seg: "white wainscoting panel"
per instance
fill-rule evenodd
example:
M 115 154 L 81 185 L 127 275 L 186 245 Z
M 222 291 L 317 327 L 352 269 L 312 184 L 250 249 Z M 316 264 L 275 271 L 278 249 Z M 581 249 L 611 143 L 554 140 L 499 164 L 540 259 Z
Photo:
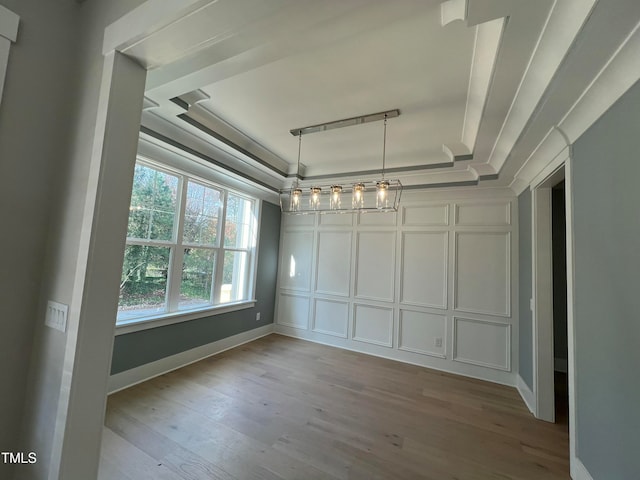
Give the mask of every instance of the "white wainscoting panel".
M 461 226 L 507 226 L 511 224 L 511 220 L 510 203 L 501 202 L 499 203 L 479 203 L 457 204 L 455 210 L 455 224 Z
M 453 357 L 455 361 L 507 371 L 511 370 L 511 346 L 511 325 L 502 323 L 473 319 L 454 317 L 454 350 Z
M 282 225 L 288 228 L 291 227 L 313 227 L 315 223 L 316 215 L 282 215 Z
M 390 302 L 394 301 L 395 244 L 396 232 L 359 232 L 357 239 L 357 263 L 355 296 L 359 298 Z
M 456 232 L 454 308 L 459 311 L 469 312 L 509 317 L 510 313 L 511 286 L 510 281 L 510 234 L 506 232 L 470 232 Z
M 353 223 L 353 214 L 324 214 L 319 216 L 319 222 L 321 226 L 334 226 L 338 225 L 347 226 L 351 226 Z
M 397 213 L 385 213 L 383 214 L 375 212 L 370 212 L 368 213 L 359 213 L 359 225 L 382 226 L 392 226 L 396 225 L 396 221 Z
M 276 332 L 343 348 L 509 385 L 516 385 L 518 349 L 517 334 L 517 309 L 511 310 L 517 288 L 517 276 L 511 281 L 517 260 L 517 208 L 513 208 L 517 199 L 509 189 L 407 190 L 398 213 L 360 213 L 349 214 L 283 215 L 278 281 Z M 376 192 L 367 192 L 372 202 Z
M 323 333 L 340 337 L 347 338 L 348 334 L 349 306 L 348 302 L 330 300 L 326 299 L 316 299 L 315 302 L 313 320 L 313 331 Z
M 400 309 L 398 349 L 443 358 L 446 358 L 446 316 L 405 309 Z
M 282 243 L 282 251 L 280 255 L 280 287 L 291 290 L 309 291 L 311 286 L 311 275 L 313 256 L 313 244 L 314 234 L 310 231 L 285 231 Z
M 393 308 L 384 307 L 360 304 L 354 304 L 354 310 L 353 333 L 353 339 L 364 342 L 390 347 L 393 345 Z
M 448 232 L 402 232 L 402 254 L 400 299 L 402 303 L 443 309 L 447 309 L 447 283 L 448 243 Z
M 277 323 L 295 328 L 308 329 L 309 319 L 309 297 L 291 294 L 281 293 L 279 297 L 278 306 L 278 314 Z
M 347 297 L 350 295 L 351 263 L 352 235 L 350 231 L 320 231 L 318 234 L 318 244 L 316 278 L 316 292 L 326 294 L 343 296 Z
M 442 204 L 440 205 L 410 206 L 403 207 L 402 210 L 403 225 L 408 226 L 445 226 L 449 225 L 449 204 Z

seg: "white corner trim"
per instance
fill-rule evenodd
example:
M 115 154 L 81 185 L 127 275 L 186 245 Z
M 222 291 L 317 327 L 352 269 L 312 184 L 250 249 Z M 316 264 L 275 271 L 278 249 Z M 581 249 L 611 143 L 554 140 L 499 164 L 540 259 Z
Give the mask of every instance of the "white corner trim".
M 563 131 L 557 127 L 553 127 L 547 134 L 534 150 L 524 163 L 516 173 L 510 186 L 515 191 L 521 188 L 520 193 L 527 187 L 534 184 L 537 180 L 547 178 L 540 172 L 548 172 L 556 163 L 559 167 L 568 156 L 568 153 L 562 154 L 568 151 L 569 144 Z
M 459 20 L 464 21 L 467 17 L 468 0 L 447 0 L 441 4 L 441 25 L 445 26 L 454 21 Z
M 143 100 L 143 111 L 146 111 L 154 109 L 159 107 L 159 104 L 153 100 L 145 96 Z
M 461 143 L 456 143 L 454 144 L 443 144 L 442 149 L 443 153 L 448 157 L 449 161 L 453 163 L 456 159 L 461 157 L 464 159 L 468 158 L 473 155 L 469 148 L 465 144 Z
M 594 480 L 593 478 L 584 465 L 578 458 L 575 458 L 571 465 L 571 478 L 574 480 Z
M 180 368 L 208 357 L 252 341 L 270 334 L 274 331 L 274 324 L 270 324 L 235 335 L 198 347 L 128 370 L 109 376 L 108 394 L 111 394 L 147 380 Z
M 20 17 L 16 14 L 0 4 L 0 36 L 4 37 L 10 41 L 15 43 L 17 36 L 19 24 Z
M 204 91 L 200 89 L 195 89 L 197 90 L 192 91 L 180 96 L 181 99 L 187 103 L 190 107 L 197 104 L 205 101 L 210 100 L 211 97 Z
M 560 151 L 555 157 L 547 157 L 552 159 L 540 172 L 536 177 L 531 180 L 530 186 L 532 189 L 537 188 L 550 179 L 555 172 L 562 168 L 569 157 L 569 147 L 567 146 Z
M 6 73 L 8 66 L 10 48 L 12 43 L 16 41 L 19 23 L 19 16 L 1 5 L 0 6 L 0 103 L 1 101 L 3 92 Z
M 516 381 L 516 387 L 519 393 L 526 405 L 530 412 L 535 416 L 536 408 L 536 398 L 533 392 L 519 374 L 518 375 Z

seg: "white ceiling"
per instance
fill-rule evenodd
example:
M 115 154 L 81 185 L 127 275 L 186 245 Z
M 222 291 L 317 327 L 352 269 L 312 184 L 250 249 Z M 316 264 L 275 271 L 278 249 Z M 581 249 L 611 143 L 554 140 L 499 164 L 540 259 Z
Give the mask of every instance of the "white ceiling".
M 609 8 L 603 0 L 593 9 L 594 0 L 535 0 L 393 0 L 204 0 L 191 3 L 184 17 L 130 44 L 122 50 L 149 68 L 146 96 L 157 107 L 144 112 L 143 126 L 233 166 L 236 170 L 279 189 L 290 181 L 296 169 L 298 139 L 289 133 L 290 129 L 398 108 L 401 116 L 388 120 L 387 167 L 407 185 L 461 184 L 482 181 L 495 185 L 509 185 L 518 169 L 535 146 L 585 88 L 640 17 L 640 1 L 614 0 L 619 9 Z M 354 179 L 378 175 L 382 160 L 382 121 L 307 135 L 302 138 L 302 175 L 311 182 L 316 178 Z M 586 42 L 595 45 L 607 25 L 610 31 L 591 55 L 579 47 Z M 545 100 L 560 92 L 563 108 L 550 109 Z

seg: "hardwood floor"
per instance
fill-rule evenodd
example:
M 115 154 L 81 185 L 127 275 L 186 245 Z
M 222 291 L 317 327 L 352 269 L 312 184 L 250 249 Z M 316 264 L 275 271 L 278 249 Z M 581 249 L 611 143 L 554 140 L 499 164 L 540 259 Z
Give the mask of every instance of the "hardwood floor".
M 293 479 L 409 479 L 413 480 L 568 479 L 568 437 L 566 426 L 538 421 L 531 416 L 515 389 L 281 336 L 274 334 L 112 395 L 108 400 L 99 480 L 190 479 L 286 480 Z

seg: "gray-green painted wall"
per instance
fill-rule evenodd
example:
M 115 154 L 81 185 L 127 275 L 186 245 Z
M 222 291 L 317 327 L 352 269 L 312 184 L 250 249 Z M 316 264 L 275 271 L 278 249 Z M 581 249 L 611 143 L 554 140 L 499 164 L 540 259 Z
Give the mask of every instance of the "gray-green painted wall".
M 577 409 L 577 455 L 595 480 L 640 478 L 640 383 L 638 371 L 640 364 L 640 219 L 638 179 L 640 175 L 640 83 L 636 83 L 618 102 L 595 123 L 573 146 L 572 169 L 574 216 L 576 381 Z
M 281 212 L 278 206 L 263 201 L 260 223 L 260 232 L 256 289 L 256 307 L 199 319 L 117 336 L 114 345 L 111 374 L 115 374 L 172 355 L 274 322 L 274 314 Z M 256 321 L 256 312 L 261 312 L 261 321 Z
M 532 313 L 529 306 L 532 295 L 532 200 L 531 192 L 528 188 L 518 196 L 519 251 L 519 359 L 519 375 L 532 390 L 533 388 Z

